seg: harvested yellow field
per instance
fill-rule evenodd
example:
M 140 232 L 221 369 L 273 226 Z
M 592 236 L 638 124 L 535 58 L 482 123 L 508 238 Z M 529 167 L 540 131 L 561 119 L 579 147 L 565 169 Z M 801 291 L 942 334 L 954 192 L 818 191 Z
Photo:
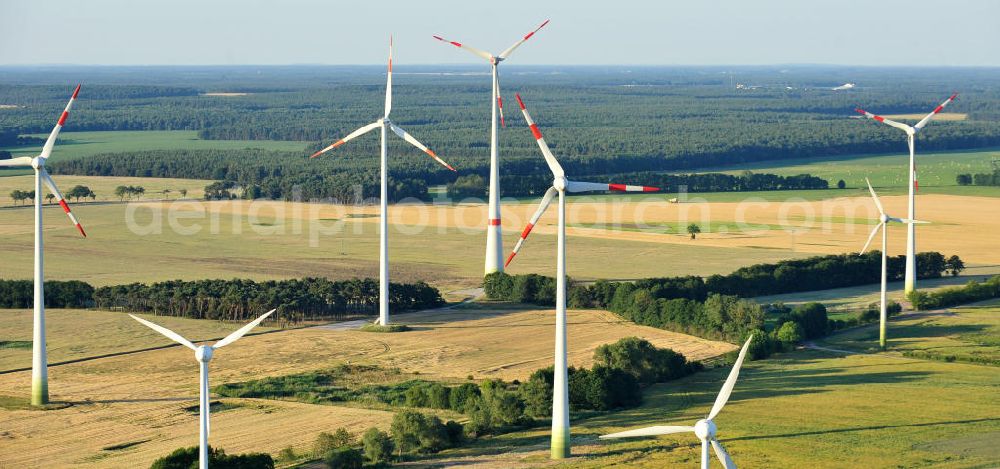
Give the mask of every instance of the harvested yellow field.
M 934 118 L 935 120 L 952 121 L 957 121 L 966 120 L 969 114 L 963 113 L 941 112 Z M 918 121 L 924 118 L 928 114 L 915 113 L 910 114 L 900 114 L 886 115 L 882 117 L 894 120 L 914 120 Z
M 27 467 L 43 459 L 52 467 L 140 467 L 178 447 L 197 444 L 197 415 L 183 409 L 196 404 L 198 371 L 193 354 L 182 346 L 51 367 L 50 386 L 53 401 L 74 403 L 68 408 L 46 411 L 0 410 L 0 451 L 9 467 Z M 421 377 L 460 381 L 471 375 L 477 378 L 525 379 L 533 370 L 551 365 L 554 341 L 552 310 L 453 309 L 396 316 L 399 322 L 410 324 L 414 331 L 394 334 L 377 334 L 325 328 L 301 329 L 247 337 L 217 353 L 210 366 L 211 385 L 326 368 L 344 362 L 373 364 L 420 373 Z M 231 452 L 264 451 L 274 454 L 288 445 L 305 451 L 318 433 L 344 426 L 356 432 L 373 425 L 386 427 L 392 416 L 387 412 L 340 406 L 326 406 L 248 399 L 225 399 L 238 407 L 212 415 L 212 443 Z M 623 322 L 610 313 L 599 311 L 569 311 L 568 323 L 570 364 L 588 366 L 595 347 L 628 336 L 641 336 L 662 347 L 670 347 L 693 359 L 707 358 L 736 348 L 732 345 Z M 0 395 L 15 396 L 27 395 L 30 372 L 0 374 Z M 118 331 L 107 330 L 105 340 L 143 334 L 142 326 L 121 313 Z M 91 328 L 83 316 L 53 317 L 70 324 L 73 320 L 80 330 Z M 52 342 L 63 341 L 70 330 L 58 329 L 50 333 Z M 128 443 L 136 444 L 120 450 L 101 449 Z

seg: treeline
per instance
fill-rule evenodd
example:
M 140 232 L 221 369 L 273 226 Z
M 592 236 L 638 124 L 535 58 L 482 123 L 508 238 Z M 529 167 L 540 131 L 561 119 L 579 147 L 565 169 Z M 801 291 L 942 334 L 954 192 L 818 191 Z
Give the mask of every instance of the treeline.
M 50 165 L 52 173 L 101 176 L 156 177 L 217 180 L 206 187 L 206 198 L 227 199 L 232 198 L 294 200 L 332 199 L 346 203 L 357 203 L 380 196 L 377 158 L 325 158 L 309 159 L 306 153 L 282 152 L 257 149 L 238 150 L 159 150 L 95 155 L 89 158 L 55 162 Z M 427 183 L 446 183 L 450 171 L 428 163 L 430 159 L 421 155 L 410 155 L 411 160 L 394 163 L 389 180 L 389 201 L 397 201 L 407 198 L 427 199 Z
M 807 174 L 785 176 L 747 171 L 738 175 L 718 173 L 688 174 L 674 174 L 639 172 L 633 172 L 600 177 L 586 176 L 580 179 L 586 181 L 605 183 L 613 182 L 658 187 L 664 191 L 676 192 L 683 188 L 686 192 L 724 192 L 829 189 L 829 181 Z M 539 195 L 545 192 L 552 183 L 552 177 L 543 173 L 534 175 L 524 175 L 513 178 L 504 178 L 502 185 L 502 196 L 518 197 Z M 486 198 L 488 190 L 488 179 L 478 174 L 458 176 L 453 183 L 446 184 L 449 198 L 456 199 L 469 197 Z
M 306 278 L 300 279 L 257 282 L 248 279 L 183 281 L 179 280 L 155 283 L 150 285 L 139 283 L 101 287 L 93 292 L 96 308 L 132 311 L 187 318 L 241 321 L 253 319 L 264 311 L 277 308 L 277 319 L 293 322 L 302 320 L 340 318 L 350 314 L 376 315 L 379 298 L 378 280 L 372 279 L 360 279 L 333 281 L 323 278 Z M 391 308 L 398 312 L 436 307 L 445 304 L 439 291 L 422 282 L 411 284 L 390 283 L 389 302 Z
M 178 280 L 147 284 L 137 283 L 96 288 L 82 281 L 45 281 L 45 306 L 53 308 L 96 308 L 200 319 L 210 319 L 240 321 L 249 320 L 270 309 L 278 309 L 275 319 L 290 322 L 317 319 L 338 319 L 348 315 L 377 315 L 379 296 L 378 280 L 374 279 L 360 279 L 333 281 L 323 278 L 300 279 L 257 282 L 248 279 L 184 281 Z M 439 291 L 423 282 L 410 284 L 390 283 L 390 308 L 400 312 L 437 307 L 445 304 Z M 33 282 L 29 280 L 0 280 L 0 308 L 31 308 L 33 299 Z
M 48 308 L 85 308 L 93 306 L 94 287 L 82 281 L 64 281 L 46 280 L 44 284 L 44 306 Z M 6 280 L 0 279 L 0 308 L 33 308 L 34 284 L 32 280 Z
M 602 279 L 591 285 L 571 284 L 568 293 L 568 303 L 574 307 L 607 307 L 614 302 L 619 288 L 647 290 L 655 299 L 685 299 L 703 302 L 712 294 L 729 295 L 746 298 L 760 296 L 847 287 L 876 283 L 880 280 L 881 256 L 880 251 L 871 251 L 863 255 L 851 254 L 829 255 L 744 266 L 727 275 L 665 277 L 643 279 L 633 282 L 610 282 Z M 551 305 L 555 303 L 555 279 L 535 274 L 516 275 L 492 274 L 483 279 L 486 292 L 491 298 L 517 302 Z M 946 272 L 955 275 L 964 270 L 964 263 L 957 255 L 946 258 L 939 252 L 917 253 L 917 275 L 918 279 L 939 278 Z M 905 255 L 888 257 L 887 278 L 891 281 L 901 280 L 905 272 Z
M 965 186 L 969 185 L 986 186 L 1000 186 L 1000 169 L 995 169 L 992 173 L 960 174 L 956 176 L 956 180 L 957 184 Z
M 944 288 L 933 291 L 913 291 L 908 297 L 916 310 L 925 310 L 942 308 L 1000 297 L 1000 274 L 981 282 L 971 281 L 964 286 Z

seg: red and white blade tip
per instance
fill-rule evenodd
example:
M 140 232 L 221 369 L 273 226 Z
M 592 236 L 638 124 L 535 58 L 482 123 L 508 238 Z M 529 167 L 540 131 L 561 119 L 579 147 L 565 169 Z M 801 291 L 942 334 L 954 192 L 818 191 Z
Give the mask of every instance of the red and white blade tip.
M 82 86 L 82 84 L 78 84 L 74 91 L 71 99 L 75 99 L 77 98 Z
M 545 26 L 551 21 L 547 19 L 540 26 L 534 30 L 528 33 L 524 38 L 526 40 L 533 36 L 534 34 Z
M 516 253 L 517 252 L 512 252 L 507 258 L 504 265 L 505 268 L 508 267 L 514 257 L 515 257 Z
M 517 94 L 516 92 L 515 96 L 518 102 L 521 109 L 523 110 L 527 109 L 526 108 L 518 92 Z
M 609 190 L 613 191 L 630 192 L 658 192 L 660 189 L 657 187 L 636 185 L 616 184 L 609 184 Z

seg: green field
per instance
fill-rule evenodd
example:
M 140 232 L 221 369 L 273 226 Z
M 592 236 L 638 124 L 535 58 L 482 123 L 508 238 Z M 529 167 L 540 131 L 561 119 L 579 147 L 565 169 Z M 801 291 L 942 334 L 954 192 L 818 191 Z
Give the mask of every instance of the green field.
M 874 186 L 886 194 L 905 193 L 907 184 L 906 168 L 908 159 L 905 142 L 901 142 L 901 148 L 898 154 L 867 156 L 829 157 L 816 157 L 742 164 L 738 166 L 703 168 L 695 172 L 723 172 L 737 174 L 747 170 L 782 175 L 792 175 L 806 173 L 829 180 L 833 187 L 842 178 L 850 188 L 865 188 L 864 178 L 868 177 Z M 1000 187 L 957 186 L 955 176 L 964 173 L 987 173 L 992 171 L 991 160 L 1000 158 L 1000 150 L 978 150 L 920 153 L 918 142 L 917 165 L 921 192 L 966 195 L 1000 196 Z
M 996 330 L 1000 307 L 958 308 L 955 316 L 939 316 L 904 329 L 894 322 L 889 331 L 912 332 L 889 343 L 894 349 L 888 353 L 851 355 L 815 350 L 801 350 L 746 364 L 730 401 L 717 419 L 719 437 L 739 467 L 881 468 L 918 467 L 949 468 L 991 468 L 1000 460 L 1000 449 L 994 444 L 1000 436 L 1000 403 L 995 396 L 1000 379 L 997 367 L 903 357 L 900 351 L 932 350 L 943 347 L 951 353 L 997 355 Z M 699 445 L 693 434 L 606 442 L 597 440 L 599 434 L 652 425 L 690 425 L 707 414 L 729 369 L 725 367 L 669 383 L 652 386 L 645 393 L 645 402 L 640 408 L 573 420 L 574 450 L 578 456 L 554 467 L 698 467 Z M 434 459 L 436 463 L 488 461 L 510 466 L 518 464 L 552 467 L 547 461 L 547 429 L 507 434 Z M 834 336 L 823 342 L 830 347 L 851 347 L 864 335 L 862 349 L 874 345 L 876 328 L 871 327 Z
M 61 133 L 51 157 L 53 161 L 68 160 L 102 153 L 153 150 L 166 150 L 181 149 L 188 150 L 211 149 L 233 149 L 256 148 L 271 150 L 294 151 L 306 153 L 305 146 L 314 142 L 250 140 L 204 140 L 197 137 L 198 131 L 101 131 L 75 132 L 67 130 Z M 8 150 L 15 156 L 35 156 L 41 151 L 41 145 L 26 147 L 0 147 L 0 150 Z M 0 170 L 0 176 L 28 174 L 28 170 Z M 48 134 L 32 134 L 33 137 L 46 138 Z

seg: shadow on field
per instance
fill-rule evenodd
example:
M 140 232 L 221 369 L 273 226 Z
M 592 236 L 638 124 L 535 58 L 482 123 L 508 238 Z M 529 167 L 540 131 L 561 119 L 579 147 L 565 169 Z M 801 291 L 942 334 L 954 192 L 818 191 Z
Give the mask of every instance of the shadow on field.
M 732 438 L 726 438 L 725 441 L 741 441 L 791 437 L 820 435 L 836 433 L 845 433 L 863 431 L 879 430 L 903 428 L 936 427 L 934 426 L 967 424 L 996 421 L 1000 421 L 1000 418 L 982 418 L 980 419 L 974 419 L 931 422 L 897 425 L 886 425 L 855 427 L 844 428 L 780 434 L 771 435 L 751 436 Z
M 897 384 L 920 380 L 932 374 L 924 371 L 893 371 L 858 373 L 857 369 L 866 366 L 879 366 L 885 368 L 886 364 L 843 367 L 838 366 L 790 371 L 786 369 L 760 370 L 752 367 L 742 369 L 738 383 L 729 400 L 729 405 L 745 400 L 827 392 L 836 387 L 863 385 Z M 695 374 L 691 377 L 652 386 L 644 392 L 644 402 L 640 407 L 621 411 L 589 419 L 589 425 L 629 428 L 637 428 L 651 425 L 678 424 L 680 419 L 692 419 L 691 410 L 700 415 L 709 411 L 729 371 L 728 366 L 719 369 Z M 830 359 L 803 359 L 784 362 L 802 365 L 827 361 Z M 893 368 L 899 368 L 899 364 L 893 364 Z
M 77 405 L 109 404 L 146 403 L 171 402 L 179 402 L 197 400 L 198 396 L 194 396 L 190 397 L 179 397 L 153 398 L 121 399 L 85 400 L 72 402 L 72 404 Z

